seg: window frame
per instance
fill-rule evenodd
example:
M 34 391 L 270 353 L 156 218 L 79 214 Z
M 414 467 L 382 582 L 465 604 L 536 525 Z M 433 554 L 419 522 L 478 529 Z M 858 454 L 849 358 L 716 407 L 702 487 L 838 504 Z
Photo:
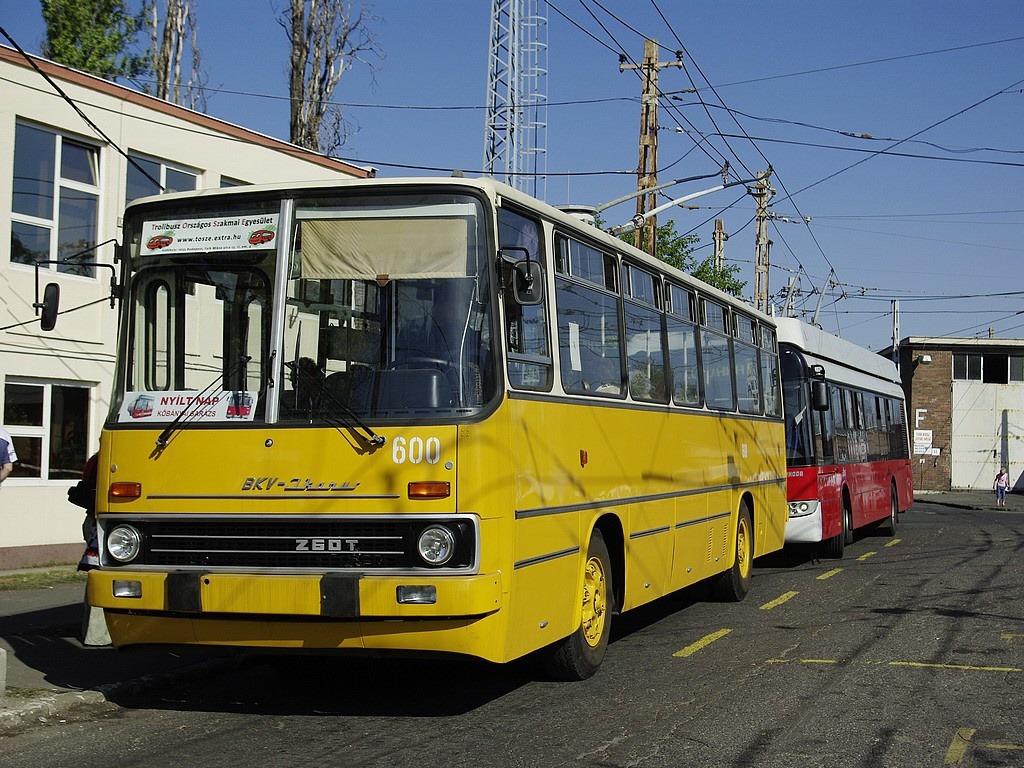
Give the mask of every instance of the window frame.
M 125 205 L 136 199 L 153 195 L 167 194 L 179 191 L 197 191 L 201 189 L 203 174 L 201 170 L 134 150 L 129 150 L 125 184 Z M 153 163 L 158 165 L 160 170 L 158 182 L 159 188 L 152 192 L 134 197 L 129 197 L 129 177 L 133 170 L 138 171 L 134 163 Z M 184 174 L 194 177 L 196 183 L 192 190 L 167 190 L 167 177 L 168 171 Z
M 22 127 L 50 135 L 52 139 L 53 178 L 48 181 L 52 184 L 52 207 L 49 218 L 15 211 L 13 190 L 10 213 L 11 229 L 8 260 L 11 266 L 34 270 L 42 269 L 68 276 L 95 279 L 96 247 L 101 241 L 100 228 L 103 217 L 103 206 L 102 185 L 104 156 L 101 145 L 74 134 L 65 132 L 28 120 L 16 118 L 12 173 L 17 164 L 17 131 Z M 62 215 L 66 217 L 71 214 L 63 208 L 64 197 L 72 201 L 75 192 L 87 195 L 92 199 L 94 207 L 92 226 L 93 243 L 81 251 L 89 255 L 82 259 L 81 266 L 74 267 L 55 263 L 61 256 Z M 47 232 L 48 246 L 45 260 L 53 263 L 15 261 L 13 257 L 14 229 L 16 223 Z M 90 164 L 95 183 L 91 184 L 62 176 L 65 143 L 72 144 L 88 151 Z
M 70 380 L 7 376 L 4 381 L 4 425 L 13 440 L 20 437 L 40 441 L 40 462 L 38 475 L 27 476 L 17 475 L 18 469 L 29 457 L 29 452 L 23 449 L 18 452 L 19 458 L 14 471 L 4 484 L 30 486 L 51 485 L 58 486 L 72 484 L 79 479 L 85 463 L 96 450 L 91 443 L 96 383 Z M 80 465 L 70 468 L 72 477 L 50 477 L 53 470 L 51 452 L 53 438 L 54 392 L 55 387 L 84 390 L 87 407 L 84 420 L 84 449 Z M 12 386 L 35 387 L 42 389 L 41 412 L 41 425 L 18 425 L 8 419 L 8 387 Z

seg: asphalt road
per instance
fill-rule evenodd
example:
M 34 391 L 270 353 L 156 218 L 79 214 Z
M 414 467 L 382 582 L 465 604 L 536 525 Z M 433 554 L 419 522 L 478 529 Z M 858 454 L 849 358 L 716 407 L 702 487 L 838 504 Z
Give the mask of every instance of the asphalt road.
M 753 589 L 743 604 L 710 603 L 697 587 L 619 619 L 604 667 L 584 683 L 550 683 L 528 662 L 499 667 L 459 660 L 376 660 L 324 657 L 253 657 L 200 678 L 171 682 L 78 721 L 60 722 L 0 738 L 0 764 L 22 768 L 109 766 L 132 767 L 363 766 L 432 768 L 436 766 L 702 766 L 923 768 L 1024 765 L 1024 563 L 1021 556 L 1024 513 L 957 509 L 919 502 L 903 517 L 896 537 L 861 535 L 840 561 L 815 561 L 809 552 L 784 553 L 757 564 Z

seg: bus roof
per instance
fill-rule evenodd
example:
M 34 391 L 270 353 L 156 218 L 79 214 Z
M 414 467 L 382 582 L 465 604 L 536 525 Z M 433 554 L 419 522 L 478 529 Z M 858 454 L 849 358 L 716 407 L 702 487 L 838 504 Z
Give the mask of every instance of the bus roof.
M 828 379 L 896 396 L 903 398 L 899 370 L 892 361 L 867 349 L 794 318 L 776 318 L 778 342 L 788 344 L 803 352 L 808 364 L 822 364 L 825 368 Z
M 250 185 L 161 194 L 131 201 L 124 212 L 127 217 L 139 206 L 172 204 L 177 201 L 183 203 L 219 197 L 253 194 L 266 196 L 278 193 L 290 196 L 354 188 L 379 189 L 391 187 L 428 186 L 451 189 L 460 187 L 481 192 L 496 205 L 503 199 L 507 200 L 599 242 L 608 250 L 615 250 L 641 263 L 645 263 L 700 290 L 706 295 L 739 309 L 768 325 L 773 325 L 776 319 L 759 311 L 742 300 L 705 283 L 697 278 L 649 255 L 597 227 L 582 222 L 579 218 L 494 179 L 488 178 L 436 177 L 355 178 L 341 177 L 335 180 L 292 181 L 269 184 Z

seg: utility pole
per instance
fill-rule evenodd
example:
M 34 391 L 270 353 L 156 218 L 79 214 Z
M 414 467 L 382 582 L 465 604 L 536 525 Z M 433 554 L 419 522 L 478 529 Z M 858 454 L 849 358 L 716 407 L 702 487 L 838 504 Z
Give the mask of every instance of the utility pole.
M 724 230 L 724 222 L 720 219 L 716 219 L 713 235 L 713 245 L 714 257 L 713 262 L 716 275 L 721 273 L 724 268 L 724 242 L 728 240 L 729 236 Z
M 769 179 L 772 171 L 770 167 L 768 171 L 758 174 L 758 180 L 755 186 L 748 191 L 756 200 L 756 245 L 755 272 L 755 308 L 767 314 L 769 310 L 769 282 L 768 278 L 769 264 L 769 253 L 772 242 L 768 237 L 768 200 L 774 193 L 769 184 Z
M 638 191 L 643 192 L 657 186 L 657 154 L 658 124 L 657 111 L 659 94 L 658 85 L 658 71 L 666 67 L 682 67 L 682 51 L 677 51 L 677 61 L 659 62 L 657 40 L 647 39 L 645 43 L 643 65 L 626 64 L 625 57 L 620 57 L 620 71 L 641 69 L 643 85 L 641 104 L 638 174 Z M 656 235 L 656 216 L 651 216 L 636 231 L 635 246 L 644 250 L 653 257 L 657 258 Z M 656 195 L 652 192 L 637 197 L 637 216 L 656 208 Z

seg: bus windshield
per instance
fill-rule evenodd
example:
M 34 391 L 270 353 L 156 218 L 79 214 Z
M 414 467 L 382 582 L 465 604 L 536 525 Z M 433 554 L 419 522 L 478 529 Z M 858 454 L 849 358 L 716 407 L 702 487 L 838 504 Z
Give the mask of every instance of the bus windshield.
M 805 363 L 800 354 L 789 348 L 781 347 L 780 352 L 783 386 L 783 397 L 785 417 L 786 450 L 787 464 L 792 467 L 811 466 L 814 462 L 811 439 L 811 425 L 814 414 L 810 407 L 809 398 L 809 387 Z
M 496 357 L 492 352 L 491 306 L 483 207 L 468 195 L 435 194 L 410 196 L 391 194 L 386 197 L 329 196 L 226 206 L 223 200 L 176 210 L 140 208 L 125 227 L 129 234 L 127 339 L 113 420 L 121 422 L 212 422 L 333 423 L 354 418 L 388 422 L 461 417 L 479 412 L 497 394 Z

